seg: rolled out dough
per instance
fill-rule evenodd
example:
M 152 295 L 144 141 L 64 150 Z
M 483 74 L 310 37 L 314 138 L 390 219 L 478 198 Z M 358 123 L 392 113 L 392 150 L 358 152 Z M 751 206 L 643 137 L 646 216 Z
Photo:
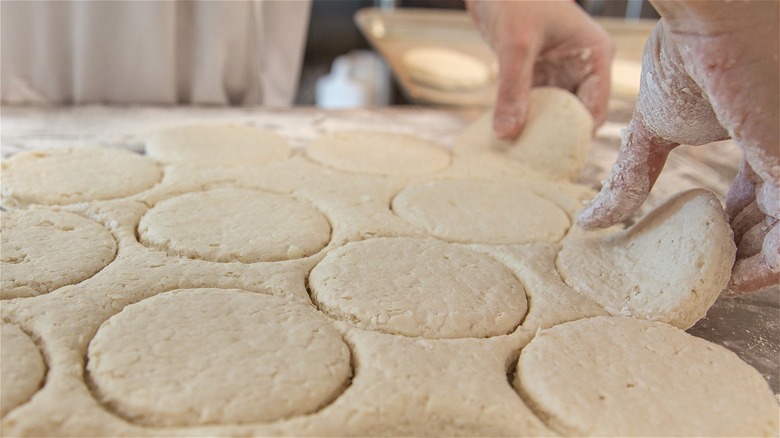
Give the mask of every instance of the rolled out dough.
M 485 62 L 473 56 L 457 50 L 443 47 L 431 47 L 417 47 L 407 50 L 403 55 L 403 63 L 412 81 L 434 88 L 444 90 L 471 90 L 485 87 L 491 80 L 491 70 Z
M 428 141 L 411 135 L 387 132 L 369 131 L 344 131 L 327 134 L 314 141 L 306 153 L 313 160 L 339 170 L 358 173 L 385 175 L 408 175 L 431 173 L 446 167 L 450 162 L 450 156 L 448 152 Z
M 590 149 L 593 124 L 591 115 L 579 99 L 569 92 L 556 87 L 534 87 L 529 95 L 526 125 L 518 138 L 512 141 L 501 140 L 495 136 L 492 126 L 493 111 L 485 114 L 463 132 L 456 142 L 454 149 L 455 154 L 466 156 L 483 153 L 490 153 L 502 155 L 525 167 L 552 179 L 574 180 L 579 176 L 586 163 Z
M 291 154 L 290 148 L 285 139 L 272 132 L 234 124 L 186 125 L 163 129 L 151 134 L 146 143 L 145 148 L 147 155 L 164 163 L 191 164 L 203 166 L 252 166 L 285 159 Z
M 208 191 L 190 193 L 168 199 L 157 204 L 142 217 L 139 226 L 140 241 L 145 245 L 174 255 L 211 261 L 252 263 L 295 259 L 311 255 L 325 247 L 330 239 L 330 224 L 321 212 L 309 204 L 289 196 L 260 191 L 230 188 L 222 188 Z
M 578 292 L 601 305 L 613 315 L 631 316 L 665 322 L 686 330 L 702 317 L 728 283 L 736 251 L 731 231 L 719 201 L 712 193 L 698 189 L 677 195 L 649 214 L 628 230 L 608 235 L 589 235 L 565 240 L 557 261 L 557 267 L 564 281 Z
M 351 374 L 349 349 L 331 323 L 313 308 L 268 295 L 237 290 L 205 289 L 188 289 L 164 293 L 129 306 L 103 324 L 89 345 L 87 369 L 100 399 L 120 415 L 138 424 L 149 426 L 184 426 L 272 421 L 312 412 L 333 400 L 345 387 Z
M 778 410 L 773 394 L 760 374 L 727 349 L 695 337 L 666 324 L 621 317 L 597 317 L 562 324 L 540 332 L 521 352 L 513 384 L 523 397 L 551 427 L 560 433 L 570 436 L 772 436 L 778 433 Z
M 13 409 L 29 400 L 41 386 L 45 375 L 45 367 L 43 359 L 36 345 L 21 329 L 14 325 L 4 323 L 0 329 L 1 334 L 0 363 L 0 385 L 2 389 L 0 393 L 0 416 L 4 416 Z
M 309 282 L 313 299 L 321 311 L 338 320 L 346 321 L 362 328 L 392 334 L 433 338 L 486 337 L 510 333 L 521 323 L 527 309 L 525 292 L 517 278 L 499 262 L 487 255 L 432 239 L 395 238 L 378 238 L 348 244 L 329 253 L 311 272 Z
M 32 204 L 61 205 L 88 201 L 120 198 L 132 195 L 150 188 L 162 179 L 162 171 L 152 160 L 123 149 L 113 148 L 79 147 L 75 148 L 30 151 L 17 154 L 2 163 L 2 206 L 20 207 Z
M 92 276 L 114 260 L 117 249 L 117 243 L 107 229 L 95 222 L 71 213 L 43 210 L 15 210 L 2 213 L 2 230 L 0 237 L 2 241 L 1 266 L 0 298 L 4 299 L 34 296 L 47 293 L 64 286 L 80 282 Z
M 469 180 L 438 180 L 421 183 L 407 187 L 394 198 L 392 204 L 393 211 L 402 218 L 422 228 L 433 236 L 452 242 L 505 244 L 528 243 L 542 241 L 559 241 L 570 227 L 570 220 L 563 210 L 554 203 L 529 191 L 527 187 L 505 182 L 489 182 Z

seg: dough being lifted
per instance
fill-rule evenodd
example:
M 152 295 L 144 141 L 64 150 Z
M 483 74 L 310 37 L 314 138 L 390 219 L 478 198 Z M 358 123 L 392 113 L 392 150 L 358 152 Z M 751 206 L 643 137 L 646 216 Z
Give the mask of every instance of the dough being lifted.
M 20 152 L 2 163 L 2 202 L 4 206 L 21 207 L 31 204 L 61 205 L 96 200 L 104 200 L 126 197 L 151 188 L 162 179 L 162 171 L 152 160 L 124 149 L 91 147 L 72 148 Z
M 761 375 L 727 349 L 695 337 L 666 324 L 620 317 L 597 317 L 562 324 L 540 332 L 521 352 L 514 382 L 515 388 L 548 424 L 561 434 L 569 436 L 772 436 L 778 433 L 778 408 L 772 392 Z
M 325 247 L 330 239 L 330 224 L 323 214 L 313 206 L 289 196 L 260 191 L 230 188 L 224 188 L 201 192 L 195 192 L 168 199 L 157 204 L 142 217 L 139 226 L 140 242 L 150 247 L 165 251 L 172 255 L 212 261 L 252 263 L 295 259 L 311 255 Z
M 34 296 L 47 293 L 64 286 L 81 282 L 97 273 L 114 259 L 117 249 L 117 243 L 107 229 L 95 222 L 72 213 L 41 210 L 17 210 L 2 213 L 2 232 L 0 236 L 2 243 L 2 281 L 0 285 L 0 298 L 4 299 Z
M 245 126 L 230 124 L 214 125 L 187 125 L 169 128 L 155 132 L 148 139 L 145 148 L 147 155 L 164 163 L 189 164 L 204 166 L 252 166 L 285 159 L 290 156 L 290 148 L 285 139 L 275 133 Z
M 590 149 L 593 124 L 591 115 L 578 98 L 569 92 L 556 87 L 540 87 L 532 89 L 529 98 L 526 124 L 520 136 L 513 141 L 501 140 L 494 135 L 492 124 L 493 112 L 488 112 L 463 132 L 456 142 L 454 153 L 466 156 L 483 153 L 491 153 L 503 155 L 521 165 L 552 179 L 574 180 L 579 176 L 586 163 Z
M 520 282 L 507 268 L 489 256 L 458 246 L 431 239 L 393 238 L 378 238 L 348 244 L 331 252 L 311 272 L 309 280 L 313 300 L 323 312 L 336 319 L 350 322 L 362 328 L 387 333 L 418 337 L 438 338 L 485 337 L 506 334 L 514 330 L 524 317 L 527 307 L 525 292 Z
M 238 290 L 190 289 L 164 293 L 129 306 L 103 324 L 89 345 L 87 369 L 100 399 L 126 419 L 145 426 L 183 426 L 273 421 L 314 411 L 335 398 L 345 387 L 351 374 L 349 349 L 331 323 L 313 308 L 268 295 Z
M 569 217 L 556 204 L 534 193 L 524 186 L 505 182 L 486 182 L 470 180 L 440 180 L 426 182 L 408 187 L 398 194 L 392 202 L 393 211 L 406 220 L 422 228 L 433 236 L 452 242 L 505 244 L 528 243 L 542 241 L 556 242 L 563 237 L 570 225 Z
M 431 173 L 446 167 L 450 162 L 450 155 L 441 148 L 426 140 L 410 135 L 386 132 L 368 131 L 345 131 L 327 134 L 314 141 L 306 153 L 313 160 L 339 170 L 358 173 L 385 175 L 410 175 Z
M 731 230 L 725 218 L 720 202 L 712 193 L 698 189 L 678 194 L 627 230 L 609 235 L 589 235 L 565 241 L 557 261 L 557 267 L 564 281 L 578 292 L 602 306 L 613 315 L 631 316 L 665 322 L 686 330 L 702 318 L 727 284 L 736 253 Z
M 403 63 L 412 81 L 434 88 L 448 91 L 471 90 L 484 87 L 491 81 L 491 72 L 487 64 L 481 60 L 463 52 L 443 47 L 418 47 L 407 50 L 403 55 Z
M 27 334 L 13 324 L 2 324 L 1 332 L 0 365 L 0 385 L 2 389 L 0 393 L 0 416 L 3 416 L 16 407 L 29 400 L 32 396 L 42 385 L 45 373 L 45 367 L 43 359 L 37 347 Z

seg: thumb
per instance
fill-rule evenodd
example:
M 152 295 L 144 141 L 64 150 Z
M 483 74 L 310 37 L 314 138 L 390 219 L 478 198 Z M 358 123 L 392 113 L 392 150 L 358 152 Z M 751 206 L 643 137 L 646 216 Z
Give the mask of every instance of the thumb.
M 526 120 L 530 90 L 532 84 L 533 68 L 537 56 L 536 49 L 530 44 L 521 44 L 517 43 L 508 46 L 500 47 L 497 52 L 499 64 L 498 83 L 498 88 L 493 121 L 493 128 L 496 135 L 503 139 L 512 139 L 517 137 L 523 129 Z

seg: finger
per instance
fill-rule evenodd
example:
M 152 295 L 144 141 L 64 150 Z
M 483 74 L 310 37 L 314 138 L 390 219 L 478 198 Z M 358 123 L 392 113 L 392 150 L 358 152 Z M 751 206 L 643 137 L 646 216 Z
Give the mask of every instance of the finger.
M 590 60 L 593 70 L 585 77 L 576 90 L 576 94 L 590 112 L 594 120 L 594 131 L 606 121 L 607 113 L 607 109 L 611 87 L 611 62 L 614 50 L 611 41 L 607 40 L 604 44 L 603 49 L 608 51 L 595 50 L 590 55 L 592 60 Z
M 679 144 L 670 142 L 649 133 L 641 118 L 635 113 L 629 127 L 624 133 L 617 161 L 613 167 L 611 174 L 596 197 L 580 215 L 576 224 L 585 229 L 605 228 L 627 218 L 643 204 L 659 175 L 670 151 Z
M 738 173 L 727 194 L 725 210 L 727 217 L 731 223 L 739 213 L 755 200 L 755 182 L 757 177 L 750 166 L 743 157 L 741 161 Z
M 780 187 L 777 186 L 768 182 L 760 182 L 756 187 L 756 199 L 759 209 L 765 214 L 774 218 L 780 218 Z
M 499 138 L 506 139 L 516 138 L 522 130 L 526 120 L 528 105 L 528 101 L 533 75 L 533 67 L 537 54 L 537 50 L 532 44 L 520 43 L 514 43 L 498 49 L 499 70 L 498 79 L 498 87 L 493 124 L 495 133 Z
M 736 256 L 737 260 L 745 259 L 754 256 L 760 252 L 766 239 L 767 235 L 778 220 L 770 217 L 766 217 L 742 235 L 742 237 L 739 242 Z
M 754 292 L 776 285 L 780 282 L 780 226 L 776 223 L 765 237 L 761 252 L 750 257 L 736 262 L 732 270 L 732 276 L 729 285 L 727 295 L 737 295 Z

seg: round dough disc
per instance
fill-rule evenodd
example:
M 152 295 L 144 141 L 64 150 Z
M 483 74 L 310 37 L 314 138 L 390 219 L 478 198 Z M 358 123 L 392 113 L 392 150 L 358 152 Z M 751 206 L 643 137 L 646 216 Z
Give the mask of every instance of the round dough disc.
M 239 125 L 226 124 L 222 125 L 191 125 L 172 127 L 155 132 L 148 139 L 145 148 L 147 155 L 165 163 L 188 164 L 211 166 L 246 166 L 259 165 L 288 158 L 290 154 L 290 148 L 285 139 L 272 132 Z
M 432 239 L 392 238 L 378 238 L 348 244 L 331 252 L 312 270 L 309 279 L 312 297 L 323 312 L 338 320 L 349 321 L 361 328 L 415 337 L 443 338 L 485 337 L 510 333 L 519 325 L 527 309 L 525 292 L 519 281 L 506 267 L 487 255 Z
M 185 426 L 273 421 L 313 412 L 338 396 L 347 384 L 351 373 L 349 349 L 331 323 L 313 308 L 268 295 L 235 290 L 191 289 L 164 293 L 129 306 L 102 325 L 89 346 L 87 368 L 99 398 L 123 417 L 146 426 Z
M 392 206 L 395 213 L 404 219 L 422 228 L 433 236 L 452 242 L 471 243 L 512 244 L 545 241 L 556 242 L 564 236 L 570 225 L 569 217 L 554 203 L 531 192 L 525 187 L 514 184 L 463 180 L 437 180 L 414 185 L 403 190 L 393 199 Z
M 562 324 L 541 332 L 521 351 L 514 386 L 519 392 L 556 431 L 567 436 L 770 436 L 778 431 L 777 403 L 765 380 L 759 373 L 729 350 L 695 337 L 666 324 L 620 317 L 598 317 Z
M 665 322 L 683 329 L 689 328 L 703 317 L 728 283 L 736 251 L 730 226 L 726 220 L 720 203 L 713 193 L 699 189 L 682 193 L 669 200 L 626 231 L 610 234 L 591 235 L 565 240 L 557 261 L 557 268 L 566 284 L 614 315 L 629 316 Z
M 43 359 L 36 345 L 23 331 L 14 325 L 8 324 L 2 324 L 1 333 L 0 364 L 0 385 L 2 389 L 0 393 L 0 417 L 4 415 L 16 407 L 29 400 L 42 385 L 45 373 L 45 367 Z
M 237 262 L 248 263 L 277 261 L 300 258 L 313 254 L 325 247 L 330 239 L 330 224 L 323 214 L 313 206 L 289 196 L 246 189 L 225 188 L 207 191 L 190 193 L 165 200 L 157 204 L 142 217 L 139 226 L 140 241 L 145 245 L 174 255 L 217 262 Z
M 3 299 L 34 296 L 47 293 L 64 286 L 77 283 L 91 277 L 111 262 L 116 257 L 117 243 L 107 229 L 95 222 L 74 214 L 63 212 L 35 210 L 15 210 L 2 213 L 2 231 L 0 235 L 2 242 L 0 296 Z
M 129 196 L 150 188 L 160 181 L 162 177 L 161 169 L 152 160 L 126 150 L 114 148 L 80 147 L 79 148 L 44 150 L 21 152 L 2 163 L 2 196 L 4 205 L 16 207 L 32 204 L 61 205 L 96 200 L 114 199 Z
M 407 50 L 403 55 L 403 63 L 412 81 L 434 88 L 449 91 L 478 89 L 487 86 L 491 79 L 491 70 L 485 62 L 471 55 L 452 49 L 441 47 L 418 47 Z
M 384 175 L 403 175 L 433 173 L 450 164 L 450 154 L 431 142 L 410 135 L 386 132 L 362 131 L 344 131 L 331 133 L 319 138 L 305 152 L 313 160 L 331 167 L 349 172 Z

